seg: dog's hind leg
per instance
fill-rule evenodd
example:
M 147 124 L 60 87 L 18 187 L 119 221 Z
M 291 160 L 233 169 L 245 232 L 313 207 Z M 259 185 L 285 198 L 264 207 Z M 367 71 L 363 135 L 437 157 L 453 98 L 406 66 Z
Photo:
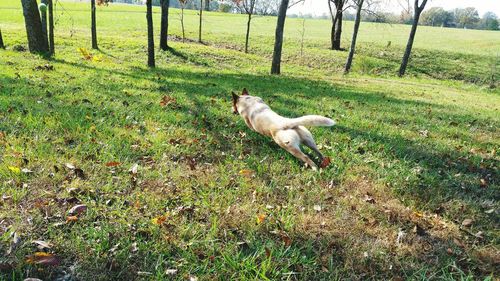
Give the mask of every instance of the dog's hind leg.
M 301 137 L 295 130 L 288 130 L 284 131 L 280 131 L 273 137 L 276 143 L 281 147 L 309 166 L 314 170 L 317 170 L 317 165 L 305 154 L 301 151 L 299 146 Z
M 308 129 L 302 126 L 298 126 L 297 130 L 301 138 L 301 141 L 304 145 L 308 147 L 316 153 L 320 159 L 321 161 L 324 157 L 323 154 L 320 152 L 316 145 L 312 135 Z

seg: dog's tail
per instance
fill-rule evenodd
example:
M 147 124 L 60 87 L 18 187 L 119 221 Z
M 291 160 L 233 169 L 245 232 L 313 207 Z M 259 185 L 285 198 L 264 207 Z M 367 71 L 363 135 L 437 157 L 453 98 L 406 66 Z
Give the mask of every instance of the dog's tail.
M 302 117 L 290 119 L 282 127 L 282 129 L 288 129 L 293 128 L 299 126 L 331 126 L 335 125 L 335 121 L 329 118 L 317 115 L 307 115 Z

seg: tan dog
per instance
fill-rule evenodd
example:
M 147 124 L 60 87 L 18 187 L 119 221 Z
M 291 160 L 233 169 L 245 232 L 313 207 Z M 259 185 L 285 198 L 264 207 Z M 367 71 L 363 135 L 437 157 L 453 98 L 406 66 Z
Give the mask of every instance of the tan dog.
M 263 135 L 271 137 L 279 146 L 283 148 L 315 170 L 317 170 L 317 165 L 305 154 L 301 151 L 300 146 L 302 144 L 312 149 L 319 156 L 321 163 L 321 167 L 329 165 L 329 158 L 325 158 L 318 149 L 314 141 L 312 134 L 303 126 L 332 126 L 336 123 L 328 118 L 316 115 L 308 115 L 297 118 L 289 118 L 283 117 L 274 112 L 268 105 L 266 105 L 260 97 L 250 96 L 245 88 L 240 96 L 232 92 L 233 104 L 233 113 L 241 115 L 249 128 Z

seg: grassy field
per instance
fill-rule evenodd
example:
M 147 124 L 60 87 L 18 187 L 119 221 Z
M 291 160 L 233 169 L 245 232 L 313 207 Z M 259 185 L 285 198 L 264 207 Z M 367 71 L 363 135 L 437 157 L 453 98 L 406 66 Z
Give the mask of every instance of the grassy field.
M 205 44 L 171 42 L 172 51 L 157 53 L 157 69 L 146 68 L 145 7 L 114 4 L 98 8 L 98 34 L 101 51 L 90 51 L 93 59 L 84 59 L 78 48 L 90 48 L 89 11 L 85 3 L 56 3 L 56 55 L 51 61 L 13 48 L 27 43 L 19 1 L 0 1 L 0 25 L 8 50 L 0 50 L 0 253 L 0 280 L 22 280 L 27 277 L 64 280 L 330 280 L 342 279 L 445 280 L 497 280 L 500 256 L 499 199 L 500 92 L 498 88 L 500 32 L 420 27 L 408 76 L 401 80 L 395 76 L 409 26 L 361 23 L 360 44 L 352 75 L 342 76 L 340 70 L 348 53 L 328 51 L 328 21 L 307 20 L 303 54 L 300 50 L 302 20 L 287 19 L 282 76 L 269 76 L 275 17 L 257 17 L 254 22 L 250 55 L 242 53 L 245 19 L 238 15 L 205 13 Z M 318 173 L 303 168 L 301 164 L 267 138 L 251 132 L 240 118 L 231 113 L 230 91 L 244 88 L 260 96 L 282 115 L 320 114 L 336 119 L 337 127 L 311 129 L 322 151 L 332 159 L 332 165 Z M 186 24 L 189 38 L 196 38 L 196 14 L 187 10 Z M 170 10 L 173 39 L 181 35 L 177 9 Z M 343 46 L 347 46 L 352 23 L 346 23 Z M 159 14 L 155 8 L 155 23 L 158 28 Z M 84 204 L 79 209 L 72 215 L 71 208 Z

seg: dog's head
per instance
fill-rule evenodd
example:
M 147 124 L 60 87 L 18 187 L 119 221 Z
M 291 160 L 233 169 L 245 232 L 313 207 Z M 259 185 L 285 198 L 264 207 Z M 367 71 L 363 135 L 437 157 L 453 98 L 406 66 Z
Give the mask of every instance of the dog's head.
M 249 96 L 249 94 L 246 88 L 245 87 L 242 91 L 241 96 L 238 95 L 233 92 L 232 93 L 232 99 L 233 103 L 232 107 L 234 115 L 235 114 L 239 114 L 239 113 L 238 109 L 242 107 L 243 106 L 242 101 L 245 99 L 241 97 L 244 96 Z

